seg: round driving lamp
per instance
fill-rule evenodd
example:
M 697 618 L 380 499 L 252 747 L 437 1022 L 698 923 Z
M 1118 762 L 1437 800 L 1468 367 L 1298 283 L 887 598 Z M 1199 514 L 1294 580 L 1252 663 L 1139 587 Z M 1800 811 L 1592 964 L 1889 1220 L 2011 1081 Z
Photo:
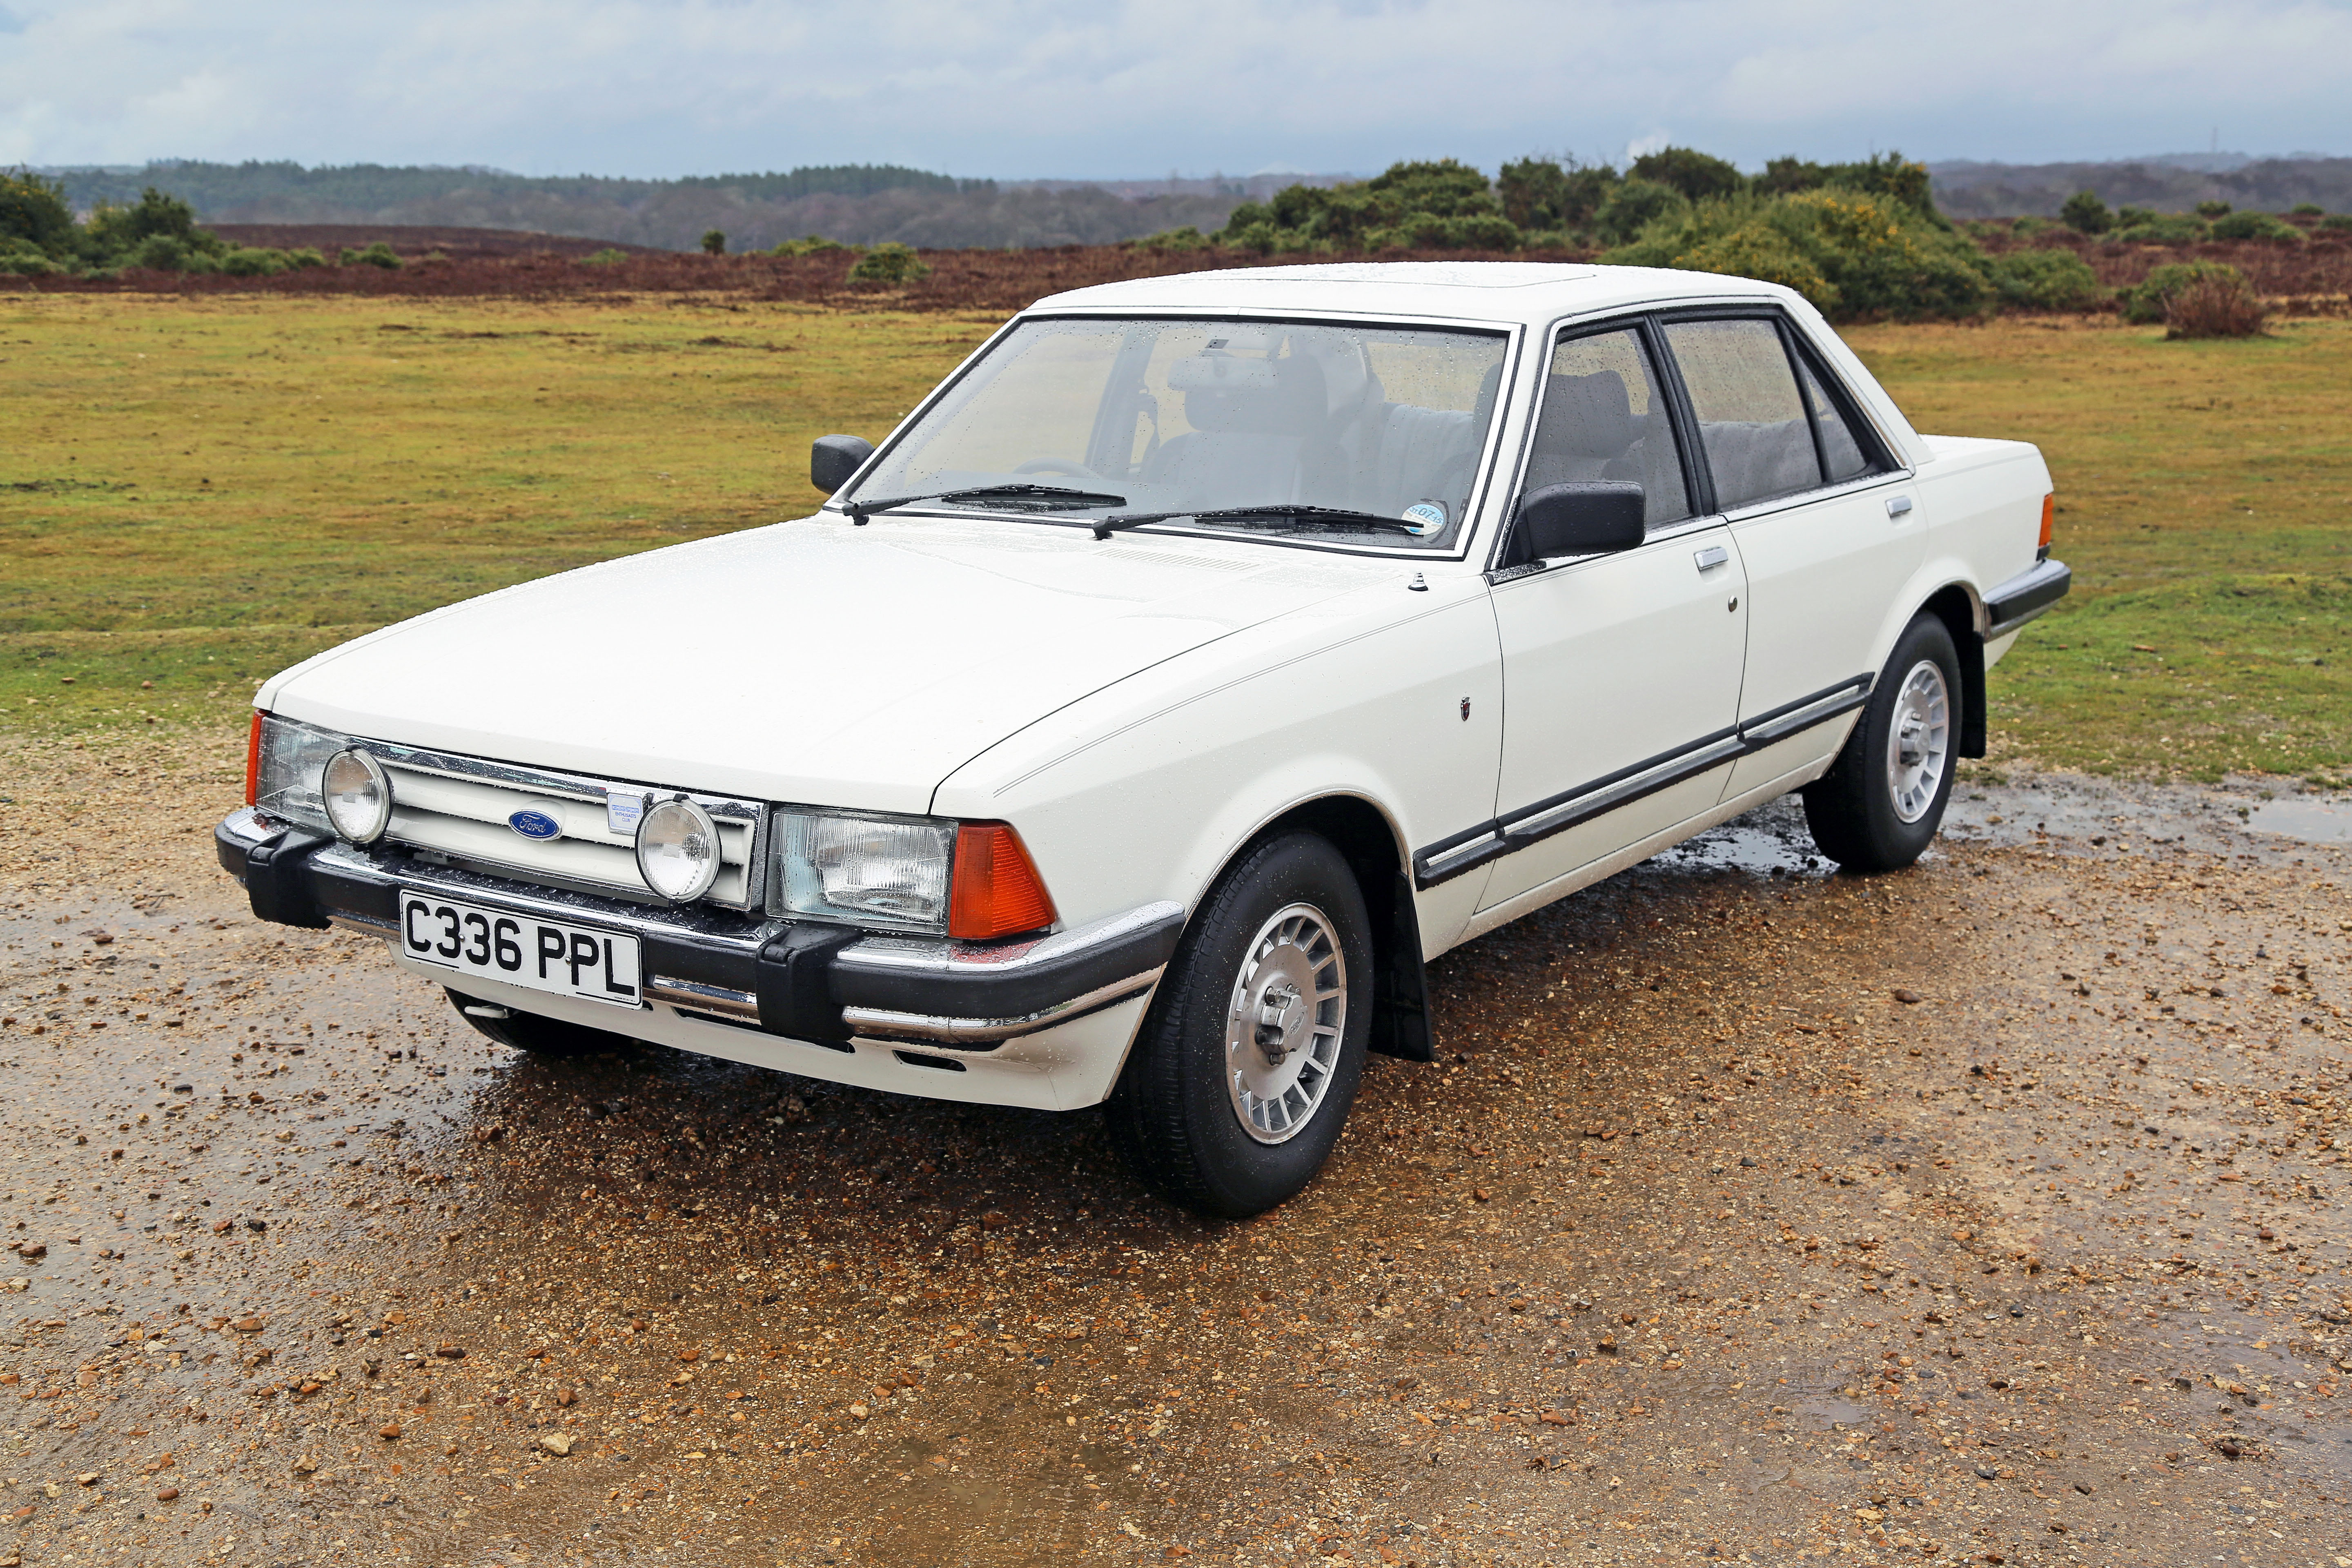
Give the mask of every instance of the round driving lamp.
M 388 827 L 393 804 L 392 784 L 382 767 L 368 752 L 348 748 L 334 754 L 325 765 L 320 782 L 325 811 L 332 828 L 343 838 L 355 845 L 369 845 L 381 837 Z
M 703 806 L 683 796 L 651 805 L 642 816 L 635 836 L 635 854 L 639 870 L 648 887 L 658 896 L 681 905 L 701 898 L 710 889 L 720 867 L 719 831 L 712 816 Z

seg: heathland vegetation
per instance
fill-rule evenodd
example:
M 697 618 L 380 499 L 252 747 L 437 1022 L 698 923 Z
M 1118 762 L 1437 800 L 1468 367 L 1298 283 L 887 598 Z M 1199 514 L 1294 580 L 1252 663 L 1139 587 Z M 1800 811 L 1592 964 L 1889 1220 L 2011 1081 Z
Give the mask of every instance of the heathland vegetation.
M 806 514 L 808 440 L 836 429 L 877 437 L 1001 320 L 1001 311 L 905 310 L 909 293 L 847 294 L 848 310 L 709 287 L 709 279 L 846 260 L 695 257 L 664 264 L 710 268 L 700 290 L 523 299 L 229 291 L 186 294 L 34 289 L 0 293 L 0 336 L 15 344 L 0 391 L 0 724 L 41 728 L 194 722 L 231 731 L 257 679 L 319 647 L 457 598 L 581 563 Z M 1923 428 L 2032 439 L 2057 477 L 2059 552 L 2078 572 L 2078 591 L 2000 667 L 1992 707 L 2000 752 L 2094 770 L 2198 774 L 2242 768 L 2340 780 L 2352 766 L 2352 602 L 2341 518 L 2352 484 L 2341 403 L 2352 375 L 2352 322 L 2294 319 L 2251 341 L 2181 342 L 2110 316 L 1850 327 L 1846 335 Z M 542 268 L 567 277 L 625 272 L 633 262 Z M 421 272 L 352 268 L 348 275 L 400 283 Z

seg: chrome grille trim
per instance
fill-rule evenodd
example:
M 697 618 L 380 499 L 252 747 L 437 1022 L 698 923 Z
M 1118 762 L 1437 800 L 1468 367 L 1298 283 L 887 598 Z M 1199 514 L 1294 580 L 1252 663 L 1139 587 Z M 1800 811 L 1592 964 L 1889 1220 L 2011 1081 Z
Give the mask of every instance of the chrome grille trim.
M 542 770 L 386 742 L 361 739 L 352 743 L 380 763 L 392 777 L 394 809 L 384 842 L 438 854 L 506 876 L 551 887 L 601 889 L 661 902 L 638 874 L 632 837 L 609 831 L 606 817 L 612 797 L 683 795 L 708 809 L 720 830 L 721 871 L 703 901 L 751 912 L 764 903 L 764 865 L 769 812 L 766 803 L 652 784 Z M 526 839 L 508 826 L 508 817 L 520 809 L 543 812 L 563 825 L 556 838 Z

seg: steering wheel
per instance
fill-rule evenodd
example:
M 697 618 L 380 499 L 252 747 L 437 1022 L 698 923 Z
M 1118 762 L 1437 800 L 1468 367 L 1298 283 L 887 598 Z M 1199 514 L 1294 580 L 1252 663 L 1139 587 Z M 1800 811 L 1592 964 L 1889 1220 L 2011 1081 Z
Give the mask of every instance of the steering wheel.
M 1097 472 L 1081 463 L 1060 458 L 1043 458 L 1028 461 L 1017 466 L 1013 471 L 1024 474 L 1057 474 L 1099 481 L 1103 479 Z

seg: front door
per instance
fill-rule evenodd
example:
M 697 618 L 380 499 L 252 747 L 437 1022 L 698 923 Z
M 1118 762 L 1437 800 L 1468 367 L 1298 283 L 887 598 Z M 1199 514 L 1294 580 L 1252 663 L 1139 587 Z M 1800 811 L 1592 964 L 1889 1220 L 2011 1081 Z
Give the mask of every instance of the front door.
M 1493 588 L 1505 677 L 1505 724 L 1496 811 L 1506 850 L 1495 865 L 1483 902 L 1489 909 L 1539 891 L 1591 863 L 1707 811 L 1721 797 L 1734 752 L 1746 626 L 1746 581 L 1738 554 L 1719 519 L 1694 517 L 1691 483 L 1646 327 L 1634 325 L 1580 332 L 1558 342 L 1552 355 L 1521 493 L 1559 481 L 1633 480 L 1644 486 L 1647 542 L 1621 553 L 1506 568 Z

